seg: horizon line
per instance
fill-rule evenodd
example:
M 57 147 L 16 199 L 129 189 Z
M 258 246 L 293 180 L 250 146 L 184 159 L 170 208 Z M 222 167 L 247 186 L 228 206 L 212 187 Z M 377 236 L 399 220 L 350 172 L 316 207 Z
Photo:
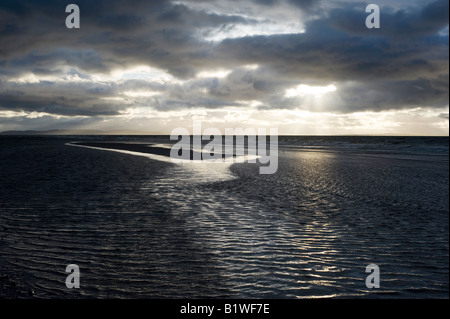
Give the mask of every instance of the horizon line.
M 51 130 L 12 130 L 0 131 L 0 135 L 7 136 L 68 136 L 72 135 L 89 136 L 170 136 L 170 133 L 152 132 L 133 130 L 100 130 L 78 129 L 71 129 L 67 130 L 63 129 L 53 129 Z M 384 134 L 279 134 L 278 137 L 450 137 L 450 135 L 414 135 L 386 133 Z M 189 134 L 192 136 L 199 136 L 197 135 Z M 59 134 L 58 131 L 62 131 Z

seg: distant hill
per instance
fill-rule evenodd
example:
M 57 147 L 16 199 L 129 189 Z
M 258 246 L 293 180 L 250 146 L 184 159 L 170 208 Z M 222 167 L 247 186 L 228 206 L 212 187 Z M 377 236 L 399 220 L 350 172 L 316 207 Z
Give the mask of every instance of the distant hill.
M 109 131 L 95 130 L 56 130 L 40 131 L 28 130 L 26 131 L 6 131 L 0 132 L 0 135 L 161 135 L 161 133 L 140 131 L 134 130 L 113 130 Z

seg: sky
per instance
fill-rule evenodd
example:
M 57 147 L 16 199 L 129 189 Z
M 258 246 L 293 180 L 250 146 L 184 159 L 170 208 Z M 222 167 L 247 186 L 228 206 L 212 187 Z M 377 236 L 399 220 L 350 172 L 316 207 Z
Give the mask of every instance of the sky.
M 87 129 L 92 130 L 137 130 L 153 134 L 167 134 L 179 127 L 190 129 L 194 120 L 201 121 L 204 128 L 278 128 L 280 135 L 449 135 L 449 0 L 391 0 L 351 1 L 297 0 L 205 0 L 157 1 L 139 0 L 120 1 L 110 0 L 46 0 L 42 1 L 0 0 L 0 131 L 15 130 Z M 380 7 L 380 29 L 366 28 L 366 6 L 372 2 Z M 73 3 L 80 7 L 80 28 L 67 29 L 66 24 L 66 6 Z

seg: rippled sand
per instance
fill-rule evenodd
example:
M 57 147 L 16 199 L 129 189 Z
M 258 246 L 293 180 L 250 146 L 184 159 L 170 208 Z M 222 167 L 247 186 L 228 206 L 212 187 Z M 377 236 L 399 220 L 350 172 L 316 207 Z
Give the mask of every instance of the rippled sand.
M 0 296 L 8 298 L 205 298 L 310 298 L 333 297 L 400 298 L 448 298 L 448 186 L 448 144 L 435 152 L 424 151 L 418 147 L 400 151 L 399 145 L 381 153 L 359 148 L 307 147 L 288 140 L 280 147 L 279 170 L 275 175 L 260 175 L 257 164 L 176 164 L 130 154 L 67 146 L 68 138 L 2 138 L 0 152 L 0 257 Z M 373 262 L 380 266 L 382 287 L 376 291 L 365 288 L 365 267 Z M 65 267 L 73 262 L 81 268 L 81 290 L 70 290 L 65 287 Z

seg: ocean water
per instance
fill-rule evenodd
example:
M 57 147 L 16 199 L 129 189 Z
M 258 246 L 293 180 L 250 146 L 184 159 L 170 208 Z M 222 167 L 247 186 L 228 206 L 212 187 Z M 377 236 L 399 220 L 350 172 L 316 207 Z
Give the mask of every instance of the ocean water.
M 165 137 L 29 137 L 2 136 L 0 143 L 0 298 L 325 298 L 449 298 L 449 171 L 448 138 L 354 137 L 279 137 L 279 171 L 272 175 L 260 175 L 258 164 L 175 164 L 161 157 L 70 146 L 75 141 L 96 142 L 103 141 L 151 143 L 168 146 Z M 68 264 L 77 264 L 80 269 L 80 289 L 68 289 L 65 284 Z M 368 289 L 365 283 L 369 263 L 380 267 L 380 289 Z

